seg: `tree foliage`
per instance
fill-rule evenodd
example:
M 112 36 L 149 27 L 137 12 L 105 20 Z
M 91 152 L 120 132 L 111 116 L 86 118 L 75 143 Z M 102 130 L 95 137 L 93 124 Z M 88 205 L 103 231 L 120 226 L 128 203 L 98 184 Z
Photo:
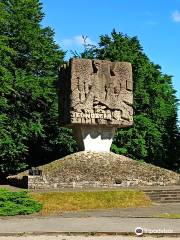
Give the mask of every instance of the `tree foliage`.
M 106 35 L 100 36 L 100 41 L 97 47 L 95 46 L 85 46 L 85 50 L 81 55 L 81 57 L 89 58 L 106 59 L 112 61 L 127 61 L 132 63 L 133 70 L 134 92 L 134 126 L 128 129 L 120 129 L 118 130 L 113 143 L 112 150 L 118 153 L 127 155 L 133 158 L 141 160 L 172 169 L 176 169 L 180 168 L 180 153 L 178 149 L 180 142 L 180 136 L 177 125 L 177 105 L 178 103 L 172 83 L 172 77 L 162 73 L 159 65 L 153 63 L 145 54 L 137 38 L 138 37 L 131 37 L 117 32 L 113 30 L 110 36 Z
M 54 32 L 48 27 L 42 27 L 41 22 L 44 16 L 41 4 L 38 0 L 0 0 L 0 47 L 0 173 L 11 173 L 32 165 L 37 165 L 56 158 L 63 154 L 74 151 L 75 147 L 75 142 L 72 137 L 70 130 L 58 127 L 58 105 L 56 87 L 56 83 L 58 76 L 58 67 L 63 61 L 64 53 L 53 40 Z M 133 69 L 134 91 L 134 127 L 127 129 L 119 129 L 116 134 L 112 148 L 115 152 L 124 154 L 134 158 L 147 161 L 167 168 L 176 169 L 180 168 L 180 136 L 177 125 L 177 100 L 175 96 L 175 91 L 172 85 L 172 77 L 162 73 L 160 66 L 152 63 L 144 53 L 139 41 L 136 37 L 129 37 L 120 33 L 113 31 L 110 36 L 106 35 L 100 36 L 100 41 L 98 47 L 86 46 L 85 50 L 81 57 L 88 58 L 107 59 L 113 61 L 128 61 L 132 63 Z
M 41 3 L 37 0 L 1 0 L 0 3 L 0 99 L 0 172 L 11 172 L 20 170 L 28 165 L 36 165 L 43 161 L 57 157 L 64 152 L 72 151 L 75 144 L 68 129 L 59 129 L 58 124 L 58 106 L 56 87 L 55 87 L 58 75 L 58 67 L 63 61 L 64 53 L 53 40 L 54 32 L 48 27 L 42 27 L 41 23 L 43 16 Z

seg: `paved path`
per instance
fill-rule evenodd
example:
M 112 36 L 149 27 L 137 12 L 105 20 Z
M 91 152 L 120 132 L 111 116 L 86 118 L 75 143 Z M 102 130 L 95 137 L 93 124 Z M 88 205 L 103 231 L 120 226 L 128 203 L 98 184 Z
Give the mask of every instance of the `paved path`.
M 0 237 L 0 240 L 130 240 L 137 240 L 137 237 L 127 236 L 68 236 L 58 235 L 54 236 L 50 235 L 44 235 L 42 236 L 25 236 L 11 237 L 13 236 L 5 237 Z M 162 238 L 159 239 L 163 240 L 180 240 L 180 237 L 175 238 L 173 237 L 164 237 Z M 159 238 L 155 237 L 151 237 L 147 236 L 149 237 L 143 237 L 140 239 L 145 240 L 154 240 L 154 239 L 158 240 Z
M 71 212 L 64 213 L 60 216 L 67 217 L 118 217 L 124 218 L 144 217 L 142 218 L 149 217 L 155 217 L 160 216 L 163 214 L 179 214 L 180 217 L 180 203 L 160 204 L 156 203 L 151 206 L 147 207 L 127 208 L 123 208 L 108 210 L 91 210 L 87 211 Z
M 5 237 L 0 237 L 0 240 L 130 240 L 137 240 L 137 237 L 127 236 L 70 236 L 58 235 L 54 236 L 50 235 L 44 235 L 42 236 L 25 236 L 11 237 L 13 236 Z M 180 237 L 175 238 L 173 237 L 164 237 L 162 238 L 159 239 L 163 240 L 180 240 Z M 159 238 L 155 237 L 151 237 L 147 236 L 149 237 L 142 237 L 141 240 L 154 240 L 154 239 L 158 240 Z
M 135 227 L 142 227 L 145 232 L 152 231 L 159 231 L 163 233 L 165 232 L 176 233 L 180 234 L 180 219 L 170 219 L 148 218 L 130 218 L 108 217 L 99 217 L 79 218 L 49 217 L 27 218 L 20 218 L 14 217 L 16 218 L 5 218 L 0 220 L 0 234 L 9 233 L 43 233 L 49 233 L 56 232 L 60 233 L 64 232 L 81 233 L 89 232 L 112 233 L 134 233 Z

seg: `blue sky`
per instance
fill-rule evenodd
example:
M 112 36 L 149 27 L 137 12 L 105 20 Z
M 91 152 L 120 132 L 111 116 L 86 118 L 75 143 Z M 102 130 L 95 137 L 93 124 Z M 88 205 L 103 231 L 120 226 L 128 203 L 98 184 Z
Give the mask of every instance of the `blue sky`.
M 110 34 L 113 28 L 130 36 L 137 36 L 145 52 L 152 61 L 162 67 L 162 72 L 173 76 L 173 83 L 174 87 L 177 91 L 177 98 L 180 99 L 180 33 L 180 0 L 109 0 L 42 0 L 45 17 L 43 21 L 43 25 L 52 27 L 55 32 L 55 40 L 58 42 L 62 49 L 67 51 L 66 59 L 68 59 L 71 55 L 70 50 L 82 51 L 82 35 L 88 36 L 87 42 L 95 44 L 99 42 L 99 36 L 105 34 Z M 180 119 L 180 110 L 179 112 L 179 121 Z

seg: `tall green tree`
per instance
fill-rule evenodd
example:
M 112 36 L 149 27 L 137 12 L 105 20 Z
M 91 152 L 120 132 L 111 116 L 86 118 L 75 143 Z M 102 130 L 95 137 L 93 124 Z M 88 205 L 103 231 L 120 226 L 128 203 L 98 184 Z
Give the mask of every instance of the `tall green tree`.
M 42 161 L 57 157 L 64 152 L 73 151 L 74 142 L 68 130 L 64 129 L 58 127 L 58 114 L 56 84 L 58 76 L 58 67 L 63 61 L 64 53 L 53 40 L 54 32 L 48 27 L 42 27 L 41 22 L 44 16 L 42 10 L 42 6 L 39 0 L 1 0 L 0 3 L 0 93 L 0 172 L 10 173 L 22 169 L 29 165 L 37 165 Z
M 180 154 L 178 148 L 180 141 L 180 136 L 177 124 L 177 106 L 178 102 L 175 93 L 176 93 L 172 85 L 172 77 L 162 73 L 159 65 L 153 63 L 145 54 L 141 45 L 136 37 L 129 37 L 113 30 L 110 36 L 108 35 L 104 35 L 100 36 L 100 41 L 97 47 L 85 45 L 85 50 L 81 55 L 81 57 L 89 58 L 106 59 L 112 61 L 127 61 L 132 63 L 133 70 L 134 92 L 134 126 L 128 129 L 119 129 L 116 134 L 112 148 L 112 150 L 118 153 L 127 155 L 133 158 L 143 160 L 157 165 L 176 170 L 180 168 Z

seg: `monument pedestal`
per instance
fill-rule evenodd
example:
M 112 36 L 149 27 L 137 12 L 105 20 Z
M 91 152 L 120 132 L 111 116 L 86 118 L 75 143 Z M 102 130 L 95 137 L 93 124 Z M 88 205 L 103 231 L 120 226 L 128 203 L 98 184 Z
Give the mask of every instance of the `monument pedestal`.
M 113 139 L 116 129 L 115 127 L 99 126 L 86 126 L 80 125 L 82 126 L 75 126 L 73 129 L 73 133 L 78 144 L 78 147 L 80 151 L 84 151 L 103 152 L 110 152 L 110 150 Z

